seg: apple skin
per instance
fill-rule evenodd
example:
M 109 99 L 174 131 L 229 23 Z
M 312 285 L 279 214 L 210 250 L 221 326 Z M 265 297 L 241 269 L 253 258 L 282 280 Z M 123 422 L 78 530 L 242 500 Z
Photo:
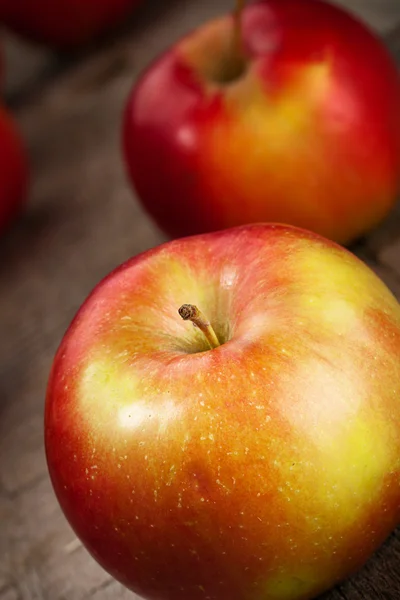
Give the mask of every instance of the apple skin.
M 6 74 L 5 69 L 4 50 L 0 39 L 0 94 L 3 94 L 4 88 L 4 83 Z
M 20 212 L 26 200 L 28 191 L 29 179 L 29 169 L 28 158 L 22 137 L 12 116 L 4 107 L 0 105 L 0 163 L 2 167 L 0 170 L 0 234 L 7 230 L 10 225 Z
M 62 50 L 67 50 L 87 44 L 122 21 L 143 0 L 58 0 L 53 2 L 46 0 L 19 0 L 15 2 L 8 0 L 0 0 L 0 22 L 10 29 L 31 41 L 50 46 Z
M 361 567 L 400 521 L 400 304 L 371 270 L 348 251 L 312 233 L 290 227 L 260 224 L 175 240 L 145 252 L 125 263 L 98 285 L 80 309 L 58 348 L 49 379 L 45 413 L 45 446 L 50 476 L 58 499 L 69 522 L 92 556 L 115 578 L 148 600 L 308 600 Z M 178 307 L 187 302 L 195 304 L 207 315 L 223 345 L 209 351 L 200 330 L 178 317 Z
M 248 57 L 247 73 L 231 83 L 219 83 L 227 72 L 232 43 L 233 19 L 228 15 L 205 25 L 185 37 L 149 66 L 135 84 L 127 102 L 123 124 L 123 150 L 128 176 L 145 208 L 161 229 L 173 237 L 212 231 L 253 222 L 283 222 L 308 229 L 346 245 L 377 225 L 394 204 L 399 186 L 400 168 L 400 87 L 397 69 L 381 42 L 362 24 L 338 7 L 314 0 L 270 0 L 250 4 L 243 13 L 242 26 L 243 46 Z

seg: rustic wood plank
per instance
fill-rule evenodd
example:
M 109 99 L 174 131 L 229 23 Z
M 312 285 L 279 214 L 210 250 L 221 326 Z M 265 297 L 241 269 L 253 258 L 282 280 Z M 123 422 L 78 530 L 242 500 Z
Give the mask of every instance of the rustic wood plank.
M 400 236 L 400 204 L 398 201 L 396 206 L 384 220 L 375 230 L 371 232 L 365 242 L 366 247 L 368 248 L 369 252 L 373 254 L 378 262 L 392 269 L 399 274 L 400 272 L 400 266 L 397 253 Z
M 395 23 L 399 21 L 400 17 L 400 5 L 398 0 L 334 0 L 335 3 L 349 9 L 350 10 L 359 16 L 370 26 L 382 35 L 386 35 L 392 28 Z
M 8 571 L 8 579 L 19 592 L 22 600 L 44 599 L 55 600 L 82 600 L 93 590 L 97 589 L 111 578 L 104 572 L 90 556 L 78 540 L 67 523 L 57 503 L 48 478 L 45 478 L 18 496 L 13 503 L 13 526 L 7 528 L 4 534 L 8 550 L 3 558 L 4 565 Z
M 379 249 L 377 254 L 379 259 L 382 264 L 387 266 L 394 270 L 400 276 L 400 237 L 399 233 L 400 231 L 400 227 L 397 233 L 398 235 L 394 238 L 385 243 L 383 247 Z
M 61 53 L 44 46 L 29 41 L 6 30 L 2 31 L 1 42 L 6 62 L 4 94 L 10 104 L 23 104 L 49 84 L 54 83 L 59 75 L 75 66 L 100 49 L 112 46 L 124 34 L 130 37 L 134 36 L 136 31 L 144 29 L 156 18 L 163 18 L 165 8 L 178 0 L 166 0 L 161 3 L 157 0 L 147 0 L 133 11 L 131 16 L 125 19 L 124 22 L 111 31 L 107 32 L 99 39 L 89 45 Z
M 57 61 L 55 54 L 44 48 L 27 43 L 4 30 L 1 37 L 1 46 L 3 50 L 5 71 L 4 92 L 7 100 L 19 94 L 26 94 L 32 87 L 37 89 L 38 85 L 48 78 L 56 69 Z
M 6 499 L 0 492 L 0 599 L 3 600 L 2 593 L 6 594 L 11 587 L 10 572 L 8 564 L 8 557 L 11 551 L 9 543 L 10 532 L 12 531 L 14 525 L 15 515 L 15 511 L 12 502 L 8 499 Z
M 393 22 L 392 27 L 385 35 L 385 42 L 391 53 L 399 65 L 400 59 L 400 24 L 398 20 Z
M 0 600 L 22 600 L 20 595 L 18 593 L 14 588 L 9 587 L 2 590 L 4 591 L 0 590 Z
M 115 581 L 111 580 L 108 583 L 89 595 L 85 600 L 142 600 L 138 595 L 132 593 Z

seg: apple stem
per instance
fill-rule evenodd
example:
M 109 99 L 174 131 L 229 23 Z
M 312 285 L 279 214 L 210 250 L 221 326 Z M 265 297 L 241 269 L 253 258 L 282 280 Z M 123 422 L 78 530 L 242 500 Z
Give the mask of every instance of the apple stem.
M 236 6 L 234 14 L 234 52 L 237 56 L 242 57 L 244 56 L 243 44 L 242 39 L 242 17 L 244 9 L 246 4 L 246 0 L 236 0 Z
M 209 344 L 212 349 L 219 347 L 220 343 L 216 334 L 212 326 L 208 320 L 204 315 L 195 305 L 189 304 L 183 304 L 178 311 L 183 320 L 190 320 L 194 325 L 200 329 L 206 338 Z

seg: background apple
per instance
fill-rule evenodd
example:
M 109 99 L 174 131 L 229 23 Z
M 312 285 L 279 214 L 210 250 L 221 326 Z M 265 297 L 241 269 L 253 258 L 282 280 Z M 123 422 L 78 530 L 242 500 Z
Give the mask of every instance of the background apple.
M 387 213 L 395 201 L 400 175 L 400 88 L 397 70 L 382 44 L 369 30 L 340 8 L 314 0 L 269 0 L 250 4 L 242 15 L 242 44 L 245 60 L 234 48 L 234 20 L 230 15 L 206 24 L 180 41 L 150 66 L 135 85 L 128 102 L 124 123 L 124 151 L 129 175 L 146 209 L 164 231 L 173 236 L 192 234 L 258 221 L 284 222 L 313 230 L 341 243 L 348 243 L 376 225 Z
M 46 456 L 55 492 L 72 527 L 98 562 L 122 583 L 149 600 L 306 600 L 360 567 L 400 521 L 400 308 L 397 301 L 371 270 L 347 251 L 311 233 L 284 226 L 256 225 L 172 241 L 133 258 L 101 282 L 83 305 L 66 334 L 55 357 L 48 385 L 45 421 Z M 181 319 L 177 309 L 188 302 L 202 309 L 221 345 L 211 350 L 200 329 Z
M 3 46 L 0 39 L 0 94 L 4 93 L 3 92 L 4 83 L 5 77 L 5 73 L 6 69 L 5 68 L 5 62 L 4 51 Z
M 26 199 L 29 175 L 28 160 L 24 144 L 21 136 L 11 114 L 5 108 L 0 105 L 0 162 L 1 166 L 0 173 L 0 234 L 6 229 L 19 212 Z
M 139 4 L 141 0 L 59 0 L 55 1 L 41 0 L 0 0 L 0 22 L 21 35 L 34 41 L 62 49 L 86 44 L 114 26 L 128 16 L 135 6 Z

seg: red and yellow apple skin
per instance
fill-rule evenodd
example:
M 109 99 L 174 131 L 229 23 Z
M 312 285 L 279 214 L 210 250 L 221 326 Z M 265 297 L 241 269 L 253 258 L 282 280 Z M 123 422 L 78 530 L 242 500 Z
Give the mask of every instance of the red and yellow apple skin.
M 92 41 L 100 35 L 115 26 L 126 17 L 138 5 L 141 0 L 19 0 L 15 2 L 11 0 L 0 0 L 0 22 L 22 36 L 32 41 L 63 50 L 81 46 Z
M 278 225 L 254 225 L 172 241 L 133 258 L 101 282 L 82 306 L 58 349 L 49 379 L 45 417 L 45 443 L 49 470 L 58 500 L 73 529 L 96 560 L 119 581 L 148 600 L 304 600 L 315 596 L 358 569 L 400 522 L 400 306 L 386 287 L 364 264 L 347 251 L 311 233 Z M 182 303 L 195 303 L 209 319 L 223 345 L 210 351 L 200 330 L 180 318 L 178 309 Z
M 24 143 L 16 124 L 10 114 L 4 107 L 0 106 L 0 163 L 1 167 L 0 172 L 0 234 L 5 231 L 20 212 L 26 200 L 27 196 L 29 177 L 29 172 L 28 159 Z
M 135 85 L 127 103 L 123 128 L 123 149 L 129 177 L 146 209 L 162 229 L 173 237 L 201 233 L 254 222 L 275 221 L 307 228 L 343 244 L 351 242 L 378 224 L 394 204 L 399 185 L 400 167 L 400 89 L 397 69 L 380 41 L 360 23 L 341 9 L 315 0 L 270 0 L 250 4 L 244 11 L 242 22 L 243 45 L 248 61 L 246 73 L 231 83 L 221 82 L 228 75 L 234 23 L 231 15 L 211 22 L 184 38 L 149 67 Z

